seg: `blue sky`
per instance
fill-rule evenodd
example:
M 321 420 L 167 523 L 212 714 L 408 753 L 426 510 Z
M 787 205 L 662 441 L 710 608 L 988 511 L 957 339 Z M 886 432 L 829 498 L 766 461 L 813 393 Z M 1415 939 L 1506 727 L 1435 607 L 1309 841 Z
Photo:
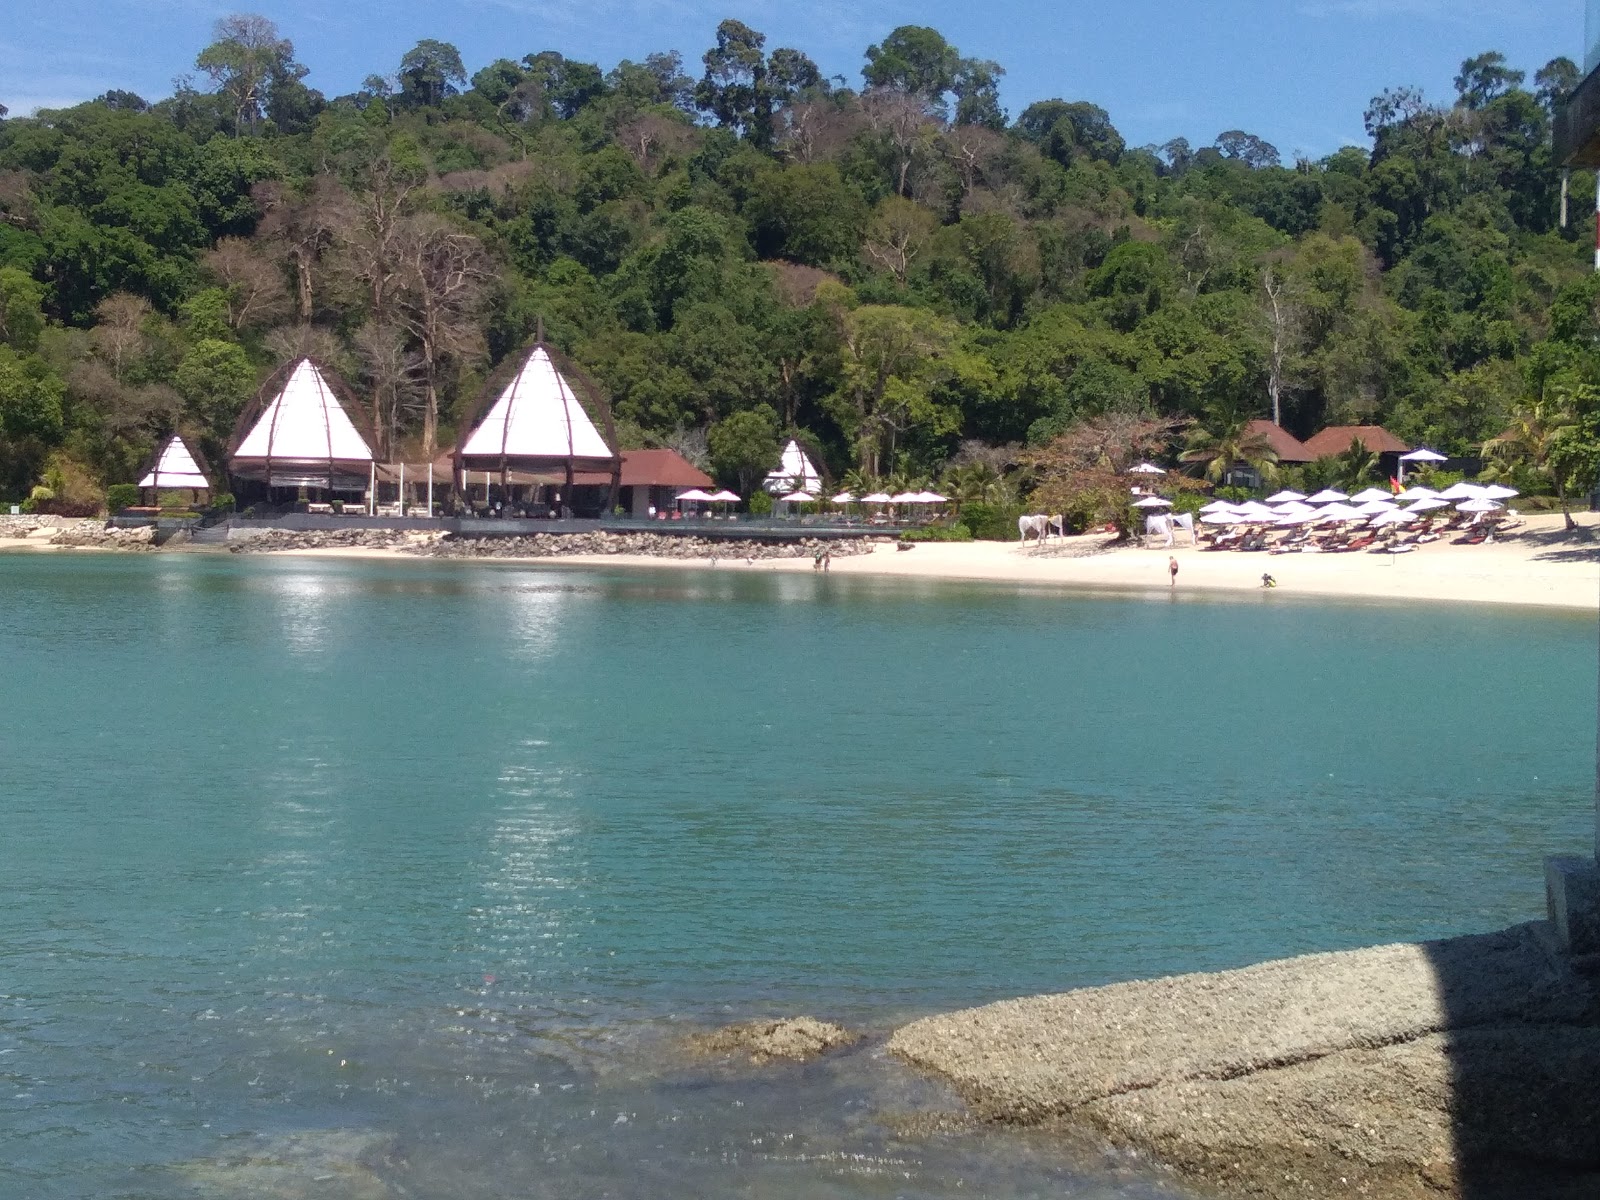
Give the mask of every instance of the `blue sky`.
M 216 18 L 240 7 L 272 17 L 311 70 L 308 82 L 331 95 L 354 89 L 368 73 L 389 73 L 416 39 L 433 36 L 457 44 L 470 72 L 496 57 L 553 49 L 603 66 L 665 48 L 681 51 L 693 74 L 720 18 L 735 16 L 768 34 L 768 46 L 791 45 L 809 52 L 826 74 L 842 74 L 858 86 L 863 49 L 899 23 L 931 24 L 968 55 L 992 58 L 1007 68 L 1002 97 L 1013 116 L 1036 98 L 1087 99 L 1104 106 L 1131 145 L 1183 137 L 1207 145 L 1224 129 L 1241 128 L 1274 142 L 1285 155 L 1321 156 L 1348 142 L 1365 142 L 1361 117 L 1369 98 L 1388 85 L 1418 85 L 1434 98 L 1449 98 L 1453 74 L 1465 56 L 1496 48 L 1530 73 L 1558 54 L 1582 61 L 1584 0 L 1005 0 L 989 5 L 951 0 L 818 0 L 802 5 L 745 0 L 386 0 L 274 0 L 254 5 L 213 4 L 205 0 L 15 0 L 0 32 L 0 98 L 15 114 L 90 98 L 111 87 L 127 88 L 152 99 L 169 93 L 172 78 L 190 69 Z

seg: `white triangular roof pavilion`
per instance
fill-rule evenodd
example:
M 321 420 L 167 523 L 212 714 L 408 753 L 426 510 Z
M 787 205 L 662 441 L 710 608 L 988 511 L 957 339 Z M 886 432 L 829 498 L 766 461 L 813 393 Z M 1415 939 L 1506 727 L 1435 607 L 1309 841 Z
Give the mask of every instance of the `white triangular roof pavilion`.
M 211 485 L 180 436 L 174 433 L 163 447 L 153 467 L 137 484 L 142 489 L 194 489 L 209 490 Z
M 794 491 L 803 491 L 816 496 L 822 491 L 822 479 L 817 469 L 796 440 L 790 440 L 784 449 L 779 467 L 766 476 L 764 487 L 769 493 L 780 495 Z
M 542 344 L 535 347 L 519 371 L 463 443 L 458 454 L 467 466 L 478 469 L 531 460 L 551 462 L 577 461 L 581 465 L 611 464 L 617 457 Z
M 244 475 L 265 471 L 274 485 L 313 484 L 325 476 L 367 473 L 374 456 L 321 371 L 308 357 L 296 362 L 282 389 L 264 409 L 231 455 L 234 473 Z

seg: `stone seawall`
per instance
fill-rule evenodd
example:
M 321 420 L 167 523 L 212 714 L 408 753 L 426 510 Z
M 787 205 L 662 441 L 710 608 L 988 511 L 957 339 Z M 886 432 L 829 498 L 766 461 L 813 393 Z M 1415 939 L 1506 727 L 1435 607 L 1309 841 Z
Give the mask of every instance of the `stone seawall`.
M 492 558 L 499 559 L 631 555 L 687 560 L 736 559 L 812 558 L 824 552 L 839 557 L 870 553 L 873 545 L 868 541 L 807 539 L 796 541 L 727 540 L 638 532 L 619 533 L 602 531 L 511 536 L 476 537 L 388 530 L 349 529 L 300 531 L 270 530 L 229 538 L 228 549 L 234 553 L 282 552 L 352 547 L 395 550 L 421 556 L 448 558 Z

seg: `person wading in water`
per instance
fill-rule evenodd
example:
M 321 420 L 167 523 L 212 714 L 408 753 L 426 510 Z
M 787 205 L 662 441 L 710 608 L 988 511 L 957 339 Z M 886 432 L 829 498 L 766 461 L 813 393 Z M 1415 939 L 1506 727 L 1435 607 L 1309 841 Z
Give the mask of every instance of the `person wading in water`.
M 1179 571 L 1179 564 L 1175 557 L 1169 556 L 1169 566 L 1168 566 L 1170 581 L 1170 585 L 1175 588 L 1176 581 Z

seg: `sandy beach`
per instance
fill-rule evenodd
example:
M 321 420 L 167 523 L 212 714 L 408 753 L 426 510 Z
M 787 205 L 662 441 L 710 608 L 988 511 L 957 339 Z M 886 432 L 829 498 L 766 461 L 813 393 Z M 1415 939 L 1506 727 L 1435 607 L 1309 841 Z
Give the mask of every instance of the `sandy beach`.
M 1046 547 L 990 542 L 916 544 L 911 551 L 880 543 L 871 554 L 832 559 L 832 574 L 982 582 L 1103 591 L 1260 593 L 1263 572 L 1276 579 L 1275 595 L 1502 604 L 1589 611 L 1600 607 L 1600 514 L 1579 514 L 1579 534 L 1565 534 L 1559 514 L 1528 517 L 1518 534 L 1493 545 L 1456 546 L 1442 540 L 1407 554 L 1284 554 L 1214 552 L 1185 547 L 1108 546 L 1106 537 L 1093 535 L 1054 540 Z M 646 555 L 598 554 L 534 558 L 497 558 L 492 561 L 551 567 L 642 567 L 656 569 L 706 569 L 710 559 L 673 559 Z M 810 558 L 747 560 L 723 557 L 717 570 L 811 572 Z M 339 547 L 275 552 L 320 557 L 413 558 L 403 550 Z M 37 537 L 0 539 L 0 549 L 53 549 Z M 1180 564 L 1175 590 L 1168 578 L 1169 556 Z

